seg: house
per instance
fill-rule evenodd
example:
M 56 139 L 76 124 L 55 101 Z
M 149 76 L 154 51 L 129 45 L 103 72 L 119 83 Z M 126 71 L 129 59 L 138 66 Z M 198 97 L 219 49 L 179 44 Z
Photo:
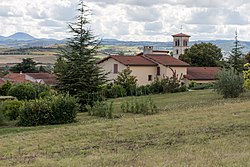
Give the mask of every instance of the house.
M 58 82 L 55 75 L 54 74 L 46 73 L 10 73 L 3 77 L 2 80 L 7 81 L 9 81 L 13 83 L 23 83 L 30 82 L 44 84 L 48 85 L 53 86 L 57 85 Z
M 152 83 L 156 77 L 158 78 L 171 77 L 175 74 L 183 83 L 187 84 L 192 81 L 196 81 L 198 83 L 203 83 L 214 82 L 216 78 L 216 74 L 221 70 L 217 67 L 192 67 L 187 63 L 179 60 L 179 56 L 185 53 L 185 50 L 189 48 L 188 44 L 190 36 L 182 33 L 178 33 L 180 34 L 173 35 L 173 56 L 170 56 L 169 51 L 164 51 L 154 50 L 153 46 L 144 46 L 143 52 L 133 56 L 113 55 L 105 58 L 97 63 L 106 71 L 104 72 L 109 72 L 108 77 L 109 81 L 114 81 L 122 70 L 128 68 L 132 71 L 131 75 L 136 76 L 138 85 L 146 85 Z
M 218 67 L 188 67 L 187 70 L 187 75 L 184 76 L 185 83 L 190 83 L 192 81 L 202 84 L 203 83 L 207 83 L 214 82 L 216 80 L 216 76 L 221 69 Z
M 109 80 L 114 81 L 117 77 L 120 71 L 121 73 L 124 69 L 128 68 L 132 71 L 131 75 L 136 76 L 138 81 L 136 82 L 140 85 L 146 85 L 151 83 L 157 77 L 172 77 L 175 72 L 177 76 L 181 79 L 183 79 L 183 76 L 187 74 L 187 68 L 190 65 L 186 63 L 171 56 L 163 54 L 145 54 L 147 55 L 137 56 L 118 56 L 120 55 L 114 56 L 110 56 L 99 61 L 98 64 L 107 72 L 109 72 L 108 77 Z

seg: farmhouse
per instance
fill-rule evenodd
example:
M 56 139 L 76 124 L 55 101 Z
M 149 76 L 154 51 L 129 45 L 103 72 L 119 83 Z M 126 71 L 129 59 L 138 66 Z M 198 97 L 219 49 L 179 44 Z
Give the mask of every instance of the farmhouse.
M 169 51 L 162 51 L 154 50 L 152 46 L 144 46 L 143 52 L 136 55 L 130 56 L 116 55 L 108 56 L 97 63 L 108 73 L 108 78 L 110 81 L 114 81 L 122 70 L 128 68 L 132 71 L 131 75 L 136 76 L 138 81 L 138 85 L 146 85 L 152 83 L 156 77 L 157 78 L 171 77 L 175 74 L 181 82 L 187 84 L 191 81 L 194 81 L 198 83 L 204 83 L 211 82 L 215 81 L 215 77 L 219 70 L 219 68 L 215 67 L 190 67 L 189 64 L 178 59 L 181 54 L 183 54 L 188 47 L 189 37 L 191 36 L 182 33 L 173 35 L 173 56 L 170 56 Z
M 23 83 L 30 82 L 44 84 L 52 86 L 54 86 L 59 82 L 56 79 L 55 75 L 48 73 L 23 73 L 19 72 L 21 73 L 12 73 L 8 74 L 2 78 L 2 80 L 7 81 L 9 81 L 13 83 Z

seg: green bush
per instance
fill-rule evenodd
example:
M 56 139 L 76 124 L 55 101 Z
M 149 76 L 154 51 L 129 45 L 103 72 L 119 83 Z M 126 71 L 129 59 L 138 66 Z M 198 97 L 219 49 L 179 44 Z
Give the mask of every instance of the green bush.
M 230 70 L 222 70 L 222 71 L 218 73 L 218 81 L 215 82 L 214 88 L 216 92 L 222 95 L 223 95 L 224 98 L 235 98 L 239 96 L 243 91 L 243 87 L 244 79 L 242 74 L 239 74 L 232 69 L 228 69 Z
M 11 87 L 7 93 L 8 96 L 13 96 L 17 98 L 19 100 L 31 100 L 36 98 L 37 96 L 35 88 L 31 85 L 33 84 L 27 83 L 20 83 L 22 84 L 17 84 Z
M 197 84 L 193 87 L 189 89 L 193 90 L 200 90 L 209 89 L 213 89 L 214 87 L 214 83 L 206 83 L 202 84 Z
M 181 86 L 176 88 L 175 88 L 169 92 L 173 93 L 184 92 L 188 91 L 187 90 L 187 87 L 184 85 Z
M 106 87 L 104 91 L 105 95 L 105 97 L 110 98 L 114 98 L 123 97 L 127 96 L 126 91 L 121 85 L 114 84 L 114 85 L 108 87 L 108 86 Z
M 36 92 L 37 97 L 39 97 L 41 93 L 45 92 L 49 92 L 50 91 L 50 87 L 46 85 L 37 83 L 29 83 L 32 85 Z
M 89 115 L 94 116 L 109 118 L 109 119 L 113 118 L 113 102 L 107 103 L 109 102 L 101 101 L 102 102 L 96 101 L 98 102 L 95 102 L 93 106 L 88 106 L 87 108 Z
M 79 107 L 75 98 L 71 97 L 68 95 L 60 95 L 58 96 L 53 96 L 49 98 L 42 99 L 29 101 L 24 103 L 24 104 L 20 109 L 20 118 L 18 124 L 18 125 L 25 126 L 49 125 L 58 124 L 70 123 L 74 121 L 74 120 L 78 111 Z
M 3 106 L 1 102 L 0 105 L 0 126 L 5 125 L 6 119 L 3 113 Z
M 150 86 L 151 86 L 151 92 L 154 93 L 162 93 L 173 92 L 175 88 L 176 89 L 180 87 L 180 82 L 177 78 L 173 76 L 174 77 L 168 77 L 160 79 L 156 78 L 157 79 L 153 82 L 152 82 Z
M 144 85 L 146 86 L 143 85 L 136 88 L 136 96 L 149 95 L 151 92 L 150 85 Z
M 142 98 L 138 99 L 139 98 L 133 98 L 129 100 L 124 102 L 121 104 L 121 108 L 122 112 L 127 113 L 141 114 L 148 115 L 158 113 L 158 109 L 157 107 L 150 97 L 146 98 Z
M 19 114 L 19 108 L 22 106 L 23 102 L 16 100 L 8 100 L 3 102 L 2 103 L 2 109 L 1 107 L 2 112 L 4 115 L 4 116 L 10 120 L 16 120 L 18 118 Z
M 7 93 L 12 86 L 11 82 L 7 81 L 5 84 L 4 83 L 0 89 L 0 95 L 5 96 L 7 95 Z

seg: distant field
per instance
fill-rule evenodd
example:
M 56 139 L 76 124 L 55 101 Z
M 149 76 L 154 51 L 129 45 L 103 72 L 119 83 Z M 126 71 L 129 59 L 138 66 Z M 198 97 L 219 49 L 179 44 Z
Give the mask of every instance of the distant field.
M 36 62 L 41 63 L 50 64 L 54 64 L 57 58 L 57 56 L 53 55 L 0 55 L 0 66 L 4 66 L 9 63 L 18 63 L 22 62 L 22 59 L 25 58 L 33 58 Z
M 125 114 L 120 112 L 120 103 L 129 98 L 122 98 L 114 99 L 115 114 L 124 116 L 111 120 L 88 116 L 87 113 L 80 113 L 77 118 L 78 122 L 73 124 L 65 125 L 30 127 L 26 128 L 20 127 L 6 127 L 0 129 L 0 166 L 34 166 L 38 167 L 49 166 L 71 167 L 88 166 L 100 167 L 104 166 L 127 167 L 159 167 L 174 166 L 181 167 L 185 166 L 208 167 L 219 167 L 223 166 L 240 167 L 250 167 L 250 94 L 246 93 L 238 99 L 224 99 L 211 90 L 204 90 L 172 94 L 152 95 L 152 98 L 160 109 L 160 114 L 146 116 L 142 115 Z

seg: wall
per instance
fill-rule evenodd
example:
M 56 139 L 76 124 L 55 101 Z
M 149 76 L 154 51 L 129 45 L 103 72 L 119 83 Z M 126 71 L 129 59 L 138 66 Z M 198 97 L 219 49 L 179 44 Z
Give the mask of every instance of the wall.
M 168 67 L 161 65 L 160 64 L 161 72 L 161 77 L 172 77 L 173 75 L 173 71 L 175 71 L 179 79 L 182 79 L 184 75 L 188 74 L 187 73 L 187 67 Z M 181 77 L 182 75 L 182 78 Z
M 118 64 L 118 72 L 123 72 L 121 71 L 127 68 L 126 66 L 111 58 L 109 58 L 109 59 L 99 64 L 99 66 L 100 66 L 106 71 L 104 72 L 109 72 L 108 76 L 107 74 L 107 79 L 112 81 L 116 79 L 118 75 L 119 74 L 114 74 L 113 69 L 114 71 L 114 64 Z
M 132 71 L 131 75 L 136 76 L 138 81 L 137 82 L 138 85 L 145 85 L 149 84 L 154 81 L 154 80 L 156 76 L 157 70 L 157 66 L 131 66 L 129 67 Z M 148 81 L 148 75 L 152 75 L 152 81 Z

